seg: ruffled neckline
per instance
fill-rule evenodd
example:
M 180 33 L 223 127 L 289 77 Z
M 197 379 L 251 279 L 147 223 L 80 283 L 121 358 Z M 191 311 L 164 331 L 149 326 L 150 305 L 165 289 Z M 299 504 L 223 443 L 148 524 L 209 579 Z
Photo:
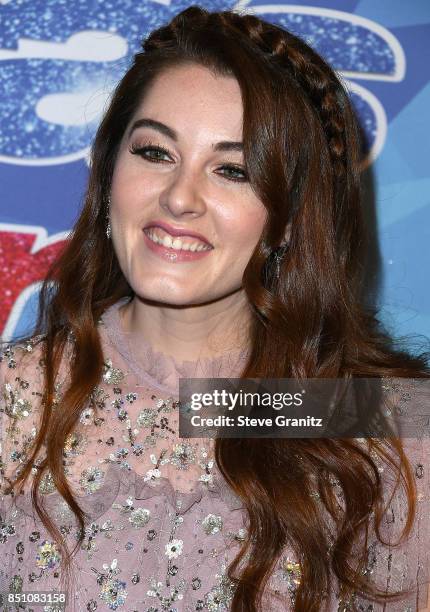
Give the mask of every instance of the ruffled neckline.
M 123 329 L 120 317 L 119 310 L 122 306 L 131 301 L 130 296 L 122 298 L 105 310 L 99 321 L 101 328 L 105 330 L 111 345 L 119 352 L 129 368 L 140 382 L 144 384 L 151 384 L 158 389 L 169 394 L 177 394 L 179 378 L 232 378 L 239 377 L 245 365 L 249 353 L 247 349 L 239 349 L 227 352 L 214 358 L 199 358 L 195 361 L 191 360 L 177 361 L 174 357 L 155 350 L 149 343 L 139 338 L 139 346 L 137 351 L 135 339 L 132 334 Z M 174 381 L 172 385 L 172 376 Z
M 107 469 L 102 486 L 96 491 L 90 494 L 80 495 L 74 490 L 74 496 L 82 509 L 90 520 L 95 521 L 105 514 L 120 497 L 133 496 L 137 501 L 158 497 L 166 499 L 171 507 L 179 514 L 185 514 L 197 503 L 205 499 L 211 508 L 214 499 L 221 499 L 230 511 L 244 509 L 242 501 L 231 489 L 217 468 L 213 469 L 213 480 L 209 484 L 198 481 L 188 492 L 177 490 L 168 478 L 162 477 L 155 484 L 145 480 L 144 476 L 133 469 L 127 470 L 116 464 L 110 464 Z M 4 501 L 15 507 L 28 516 L 34 515 L 30 492 L 25 494 L 19 494 L 15 496 L 6 496 Z M 63 499 L 58 491 L 43 495 L 43 505 L 50 515 L 54 516 L 60 503 Z

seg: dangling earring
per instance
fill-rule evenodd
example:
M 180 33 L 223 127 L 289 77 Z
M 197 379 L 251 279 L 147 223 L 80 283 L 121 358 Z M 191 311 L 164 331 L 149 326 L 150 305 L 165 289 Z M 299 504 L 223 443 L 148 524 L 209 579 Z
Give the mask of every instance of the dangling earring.
M 272 251 L 272 255 L 274 258 L 274 264 L 275 268 L 274 275 L 276 279 L 279 279 L 280 271 L 280 263 L 282 260 L 285 254 L 288 249 L 288 243 L 286 242 L 282 244 L 277 248 Z
M 109 240 L 111 237 L 111 226 L 109 214 L 110 202 L 110 196 L 108 196 L 107 201 L 107 207 L 106 220 L 107 218 L 106 235 Z
M 263 270 L 263 281 L 266 286 L 268 285 L 271 286 L 274 282 L 278 281 L 280 274 L 280 264 L 284 255 L 288 248 L 289 244 L 288 242 L 283 242 L 279 247 L 272 249 L 267 257 Z

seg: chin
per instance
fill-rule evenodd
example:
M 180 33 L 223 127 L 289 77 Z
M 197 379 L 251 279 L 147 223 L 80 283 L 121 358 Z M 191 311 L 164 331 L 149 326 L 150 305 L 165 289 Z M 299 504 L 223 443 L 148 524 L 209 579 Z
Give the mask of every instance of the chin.
M 162 304 L 176 306 L 184 306 L 203 301 L 197 298 L 197 296 L 191 292 L 185 292 L 179 289 L 176 291 L 168 291 L 165 287 L 158 290 L 151 284 L 152 286 L 147 288 L 142 286 L 134 288 L 133 289 L 135 293 L 140 299 L 155 302 Z

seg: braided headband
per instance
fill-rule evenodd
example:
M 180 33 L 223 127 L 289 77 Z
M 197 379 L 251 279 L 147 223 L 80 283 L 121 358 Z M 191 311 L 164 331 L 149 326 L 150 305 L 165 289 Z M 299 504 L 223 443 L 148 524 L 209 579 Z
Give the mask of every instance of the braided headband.
M 169 24 L 152 32 L 142 45 L 145 53 L 157 50 L 179 46 L 189 35 L 201 28 L 210 28 L 217 32 L 230 32 L 234 37 L 238 35 L 254 44 L 259 50 L 268 55 L 273 62 L 287 70 L 311 102 L 319 117 L 324 130 L 334 171 L 338 178 L 344 176 L 346 171 L 346 151 L 344 111 L 349 104 L 348 95 L 339 79 L 329 65 L 303 41 L 286 30 L 264 21 L 252 14 L 239 14 L 232 11 L 215 12 L 211 13 L 197 6 L 191 6 L 175 16 Z

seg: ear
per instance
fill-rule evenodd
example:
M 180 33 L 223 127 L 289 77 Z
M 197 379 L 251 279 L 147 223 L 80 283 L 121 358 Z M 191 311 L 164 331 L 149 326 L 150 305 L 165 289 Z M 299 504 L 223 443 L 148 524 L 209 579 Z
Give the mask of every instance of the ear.
M 291 234 L 291 220 L 287 225 L 284 236 L 284 242 L 288 243 L 290 242 Z

